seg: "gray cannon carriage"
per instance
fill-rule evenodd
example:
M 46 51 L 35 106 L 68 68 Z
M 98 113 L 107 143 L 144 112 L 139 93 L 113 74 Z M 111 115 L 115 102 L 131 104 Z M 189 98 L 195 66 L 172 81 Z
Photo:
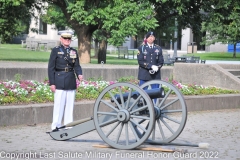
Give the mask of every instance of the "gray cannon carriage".
M 133 149 L 144 143 L 169 143 L 178 137 L 184 128 L 187 118 L 187 107 L 183 96 L 179 90 L 172 84 L 161 80 L 153 80 L 148 82 L 147 82 L 140 87 L 130 83 L 117 83 L 110 85 L 103 90 L 98 97 L 95 102 L 93 110 L 93 117 L 91 117 L 73 122 L 49 132 L 51 137 L 56 140 L 67 140 L 87 133 L 91 131 L 96 130 L 104 142 L 116 149 Z M 152 89 L 152 84 L 159 84 L 159 88 L 155 89 Z M 66 130 L 65 127 L 72 127 Z

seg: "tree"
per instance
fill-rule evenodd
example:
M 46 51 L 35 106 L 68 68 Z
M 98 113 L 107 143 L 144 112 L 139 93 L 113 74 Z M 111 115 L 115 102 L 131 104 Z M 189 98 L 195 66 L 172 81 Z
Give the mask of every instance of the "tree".
M 77 36 L 78 40 L 78 50 L 81 63 L 90 63 L 90 54 L 92 35 L 94 31 L 99 30 L 102 36 L 106 37 L 106 40 L 102 39 L 99 50 L 98 56 L 102 57 L 106 61 L 105 55 L 106 57 L 106 44 L 109 43 L 115 45 L 121 45 L 125 41 L 125 37 L 130 36 L 137 35 L 139 30 L 148 30 L 157 26 L 157 22 L 154 17 L 148 18 L 147 15 L 153 15 L 154 11 L 151 5 L 148 1 L 142 0 L 136 2 L 127 0 L 112 0 L 114 1 L 106 0 L 93 0 L 87 1 L 83 0 L 73 1 L 52 0 L 50 5 L 53 6 L 50 8 L 59 7 L 63 14 L 66 19 L 66 24 L 74 30 Z M 49 15 L 54 15 L 50 14 L 51 10 L 48 10 L 49 22 L 51 18 Z M 61 14 L 58 15 L 61 16 Z
M 193 0 L 150 0 L 153 5 L 155 6 L 156 18 L 158 20 L 159 28 L 158 26 L 156 30 L 157 30 L 161 33 L 166 33 L 166 39 L 169 40 L 174 39 L 174 35 L 173 35 L 175 28 L 175 18 L 177 18 L 178 26 L 179 26 L 179 30 L 187 28 L 191 28 L 194 35 L 198 35 L 202 34 L 201 31 L 201 26 L 202 22 L 206 19 L 206 16 L 202 10 L 204 9 L 208 10 L 209 9 L 211 5 L 211 1 Z
M 13 36 L 16 36 L 28 30 L 30 24 L 31 16 L 35 17 L 34 16 L 33 8 L 39 9 L 42 8 L 42 1 L 39 1 L 35 2 L 35 0 L 0 0 L 0 36 L 3 42 L 10 42 Z
M 18 2 L 28 7 L 25 11 L 27 13 L 28 8 L 31 15 L 33 8 L 41 9 L 44 3 L 42 2 L 48 2 L 48 8 L 46 16 L 42 16 L 43 20 L 49 24 L 55 24 L 57 28 L 64 26 L 68 26 L 74 30 L 78 40 L 78 50 L 81 62 L 82 63 L 90 63 L 90 57 L 91 42 L 93 37 L 93 33 L 97 32 L 96 36 L 93 38 L 101 43 L 97 56 L 98 56 L 99 64 L 102 60 L 106 60 L 106 47 L 108 43 L 116 46 L 120 45 L 125 41 L 125 37 L 133 36 L 137 39 L 137 35 L 142 32 L 145 32 L 151 29 L 156 29 L 162 32 L 169 33 L 168 38 L 172 39 L 173 35 L 169 34 L 174 32 L 174 21 L 177 17 L 179 29 L 183 29 L 187 27 L 191 28 L 194 34 L 200 34 L 201 27 L 201 23 L 205 20 L 206 16 L 202 10 L 206 12 L 212 12 L 211 5 L 217 3 L 217 0 L 212 1 L 192 0 L 148 0 L 150 1 L 142 0 L 91 0 L 87 1 L 83 0 L 44 0 L 40 1 L 30 0 L 11 0 L 8 2 Z M 23 17 L 18 18 L 16 15 L 17 20 Z M 7 2 L 0 0 L 0 2 Z M 6 12 L 5 7 L 3 10 Z
M 233 58 L 236 58 L 236 44 L 240 42 L 240 1 L 230 0 L 213 0 L 212 3 L 212 9 L 207 11 L 208 18 L 202 25 L 202 31 L 207 33 L 203 40 L 203 42 L 207 45 L 213 44 L 217 42 L 221 42 L 225 44 L 233 44 L 234 46 Z

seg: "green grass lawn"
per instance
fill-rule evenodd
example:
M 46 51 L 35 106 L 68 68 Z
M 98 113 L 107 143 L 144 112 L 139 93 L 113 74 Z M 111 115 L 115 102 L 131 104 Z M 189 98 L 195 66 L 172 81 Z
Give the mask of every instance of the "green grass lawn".
M 26 48 L 22 48 L 21 44 L 0 44 L 0 60 L 11 61 L 23 61 L 44 62 L 48 62 L 49 57 L 50 55 L 50 51 L 45 52 L 43 51 L 36 51 L 26 50 Z M 233 58 L 233 53 L 225 53 L 215 52 L 213 53 L 205 53 L 185 54 L 188 56 L 198 56 L 203 60 L 214 60 L 233 61 L 240 61 L 240 53 L 237 53 L 237 58 Z M 131 65 L 136 65 L 138 64 L 136 59 L 118 59 L 117 57 L 117 53 L 109 53 L 108 51 L 107 58 L 107 64 Z M 96 64 L 98 62 L 96 58 L 91 58 L 91 63 Z M 94 49 L 93 51 L 92 49 L 91 54 L 93 57 Z
M 215 60 L 230 61 L 240 61 L 240 53 L 238 53 L 236 54 L 236 58 L 233 58 L 233 53 L 228 53 L 213 52 L 209 53 L 201 53 L 187 54 L 187 56 L 194 56 L 192 55 L 200 57 L 200 59 L 205 60 Z
M 22 48 L 20 44 L 1 44 L 0 47 L 0 60 L 11 61 L 26 61 L 43 62 L 47 62 L 49 58 L 50 54 L 50 50 L 49 52 L 40 51 L 36 51 L 26 50 L 26 48 Z

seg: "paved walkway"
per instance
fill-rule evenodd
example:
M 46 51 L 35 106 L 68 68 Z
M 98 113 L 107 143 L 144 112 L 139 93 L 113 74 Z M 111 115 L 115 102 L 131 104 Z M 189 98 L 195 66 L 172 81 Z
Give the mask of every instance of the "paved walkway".
M 105 148 L 95 148 L 91 145 L 104 143 L 96 131 L 93 131 L 68 141 L 55 141 L 47 134 L 45 132 L 49 131 L 50 124 L 38 124 L 35 126 L 22 126 L 0 127 L 0 160 L 13 160 L 34 159 L 54 160 L 59 159 L 63 160 L 76 159 L 95 160 L 99 159 L 106 160 L 137 160 L 142 159 L 146 160 L 173 159 L 199 159 L 240 160 L 240 109 L 231 109 L 227 110 L 216 110 L 212 111 L 190 112 L 188 115 L 188 119 L 182 134 L 174 141 L 180 143 L 190 143 L 197 144 L 203 142 L 211 144 L 208 149 L 202 149 L 194 147 L 180 146 L 170 146 L 179 149 L 186 149 L 188 153 L 182 154 L 178 152 L 173 153 L 165 152 L 158 152 L 134 150 L 120 150 Z M 148 143 L 141 146 L 150 147 Z M 161 147 L 159 146 L 150 146 L 153 147 Z M 163 147 L 171 147 L 169 146 L 160 146 Z

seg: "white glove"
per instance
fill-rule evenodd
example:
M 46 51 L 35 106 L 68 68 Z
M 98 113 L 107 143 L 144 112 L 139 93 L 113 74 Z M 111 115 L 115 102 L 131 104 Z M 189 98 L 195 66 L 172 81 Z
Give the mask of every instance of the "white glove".
M 153 66 L 151 67 L 153 71 L 157 72 L 159 68 L 157 68 L 159 67 L 155 65 L 151 65 Z

